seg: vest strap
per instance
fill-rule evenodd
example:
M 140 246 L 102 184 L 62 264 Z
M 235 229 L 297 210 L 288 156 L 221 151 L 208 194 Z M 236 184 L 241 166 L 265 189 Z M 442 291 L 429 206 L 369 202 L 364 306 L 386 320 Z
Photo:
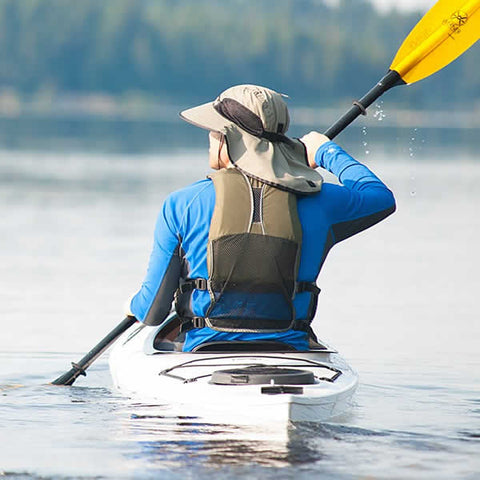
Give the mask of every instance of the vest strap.
M 188 318 L 182 319 L 181 330 L 182 333 L 190 330 L 196 328 L 202 328 L 207 327 L 206 322 L 204 317 L 194 317 L 192 318 Z
M 193 328 L 203 328 L 207 325 L 206 324 L 205 318 L 201 317 L 193 317 L 191 321 L 192 321 L 192 324 Z
M 181 294 L 187 293 L 193 291 L 194 289 L 203 290 L 208 290 L 208 280 L 204 278 L 197 278 L 188 280 L 181 284 L 179 288 Z M 298 293 L 309 292 L 313 294 L 318 296 L 321 291 L 321 289 L 317 287 L 315 283 L 311 282 L 297 282 L 295 291 Z
M 295 291 L 298 293 L 309 292 L 313 294 L 314 295 L 318 296 L 321 291 L 320 288 L 318 288 L 316 284 L 312 282 L 297 282 Z
M 197 278 L 195 279 L 191 279 L 186 281 L 179 286 L 179 290 L 181 294 L 184 294 L 193 291 L 194 289 L 201 290 L 208 290 L 208 280 L 204 278 Z
M 312 322 L 316 312 L 318 304 L 318 297 L 321 291 L 316 285 L 315 283 L 309 282 L 297 282 L 296 293 L 309 292 L 311 295 L 307 315 L 308 329 L 305 331 L 309 331 L 311 322 Z M 303 330 L 301 328 L 294 328 L 295 329 Z
M 195 328 L 203 328 L 207 326 L 206 322 L 204 317 L 194 317 L 190 319 L 186 319 L 182 322 L 181 331 L 185 332 Z M 293 322 L 292 329 L 294 330 L 308 332 L 310 332 L 310 326 L 311 320 L 296 320 Z
M 318 300 L 318 296 L 321 291 L 314 282 L 297 282 L 295 292 L 298 293 L 308 292 L 311 294 L 311 298 L 306 319 L 294 321 L 291 328 L 294 330 L 309 332 L 311 331 L 310 325 L 314 317 L 317 308 Z M 204 278 L 189 279 L 180 285 L 179 290 L 181 294 L 189 293 L 195 289 L 207 291 L 208 289 L 208 280 Z M 195 316 L 190 318 L 185 318 L 182 323 L 181 331 L 185 332 L 194 328 L 203 328 L 207 326 L 206 322 L 204 317 Z

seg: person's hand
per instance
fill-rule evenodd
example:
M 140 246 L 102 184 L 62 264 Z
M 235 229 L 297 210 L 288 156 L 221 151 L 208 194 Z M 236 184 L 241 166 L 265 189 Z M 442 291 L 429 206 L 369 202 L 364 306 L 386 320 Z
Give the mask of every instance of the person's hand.
M 308 163 L 310 167 L 314 169 L 318 166 L 315 162 L 315 156 L 317 151 L 319 147 L 330 140 L 328 137 L 318 132 L 312 131 L 299 139 L 306 147 Z

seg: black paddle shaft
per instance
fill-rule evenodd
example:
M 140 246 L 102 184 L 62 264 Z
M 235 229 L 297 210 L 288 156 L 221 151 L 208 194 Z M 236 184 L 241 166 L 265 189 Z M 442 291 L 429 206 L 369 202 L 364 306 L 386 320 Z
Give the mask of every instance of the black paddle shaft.
M 116 327 L 80 360 L 78 363 L 72 362 L 72 368 L 67 372 L 51 382 L 51 384 L 69 386 L 73 384 L 80 375 L 86 376 L 86 370 L 103 352 L 117 340 L 120 335 L 130 328 L 133 324 L 137 322 L 136 318 L 132 316 L 128 316 Z
M 366 109 L 377 99 L 384 93 L 392 87 L 405 84 L 400 75 L 394 70 L 390 70 L 371 90 L 358 101 L 353 102 L 352 107 L 333 125 L 324 133 L 331 140 L 334 138 L 357 118 L 361 114 L 366 115 Z

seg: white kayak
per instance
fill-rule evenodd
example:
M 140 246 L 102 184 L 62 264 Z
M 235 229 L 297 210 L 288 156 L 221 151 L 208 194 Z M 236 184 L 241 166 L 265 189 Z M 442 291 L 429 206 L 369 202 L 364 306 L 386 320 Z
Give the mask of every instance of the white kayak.
M 348 410 L 358 382 L 358 375 L 337 352 L 320 343 L 307 352 L 288 350 L 288 346 L 274 342 L 254 342 L 214 343 L 203 345 L 195 352 L 177 351 L 178 345 L 172 340 L 178 335 L 179 321 L 177 317 L 170 317 L 159 327 L 151 327 L 134 325 L 117 341 L 110 354 L 109 364 L 114 384 L 122 393 L 143 403 L 168 406 L 182 416 L 194 416 L 212 421 L 234 424 L 283 423 L 304 421 L 311 422 L 324 422 L 343 413 Z

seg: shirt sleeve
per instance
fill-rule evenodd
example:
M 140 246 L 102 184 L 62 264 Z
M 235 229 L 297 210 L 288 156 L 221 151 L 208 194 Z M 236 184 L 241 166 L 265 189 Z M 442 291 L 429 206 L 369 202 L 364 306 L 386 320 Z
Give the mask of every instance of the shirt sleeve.
M 148 325 L 158 325 L 166 318 L 170 311 L 175 292 L 178 287 L 181 269 L 180 246 L 180 236 L 178 232 L 178 224 L 173 207 L 172 197 L 168 197 L 163 206 L 156 223 L 153 248 L 150 257 L 147 273 L 139 291 L 132 299 L 130 306 L 131 311 L 136 318 Z
M 325 169 L 333 174 L 338 178 L 342 185 L 331 185 L 332 201 L 329 202 L 329 211 L 333 244 L 337 243 L 376 224 L 394 212 L 396 208 L 394 196 L 384 183 L 371 171 L 344 151 L 341 147 L 330 141 L 324 144 L 318 149 L 315 159 L 318 166 Z

